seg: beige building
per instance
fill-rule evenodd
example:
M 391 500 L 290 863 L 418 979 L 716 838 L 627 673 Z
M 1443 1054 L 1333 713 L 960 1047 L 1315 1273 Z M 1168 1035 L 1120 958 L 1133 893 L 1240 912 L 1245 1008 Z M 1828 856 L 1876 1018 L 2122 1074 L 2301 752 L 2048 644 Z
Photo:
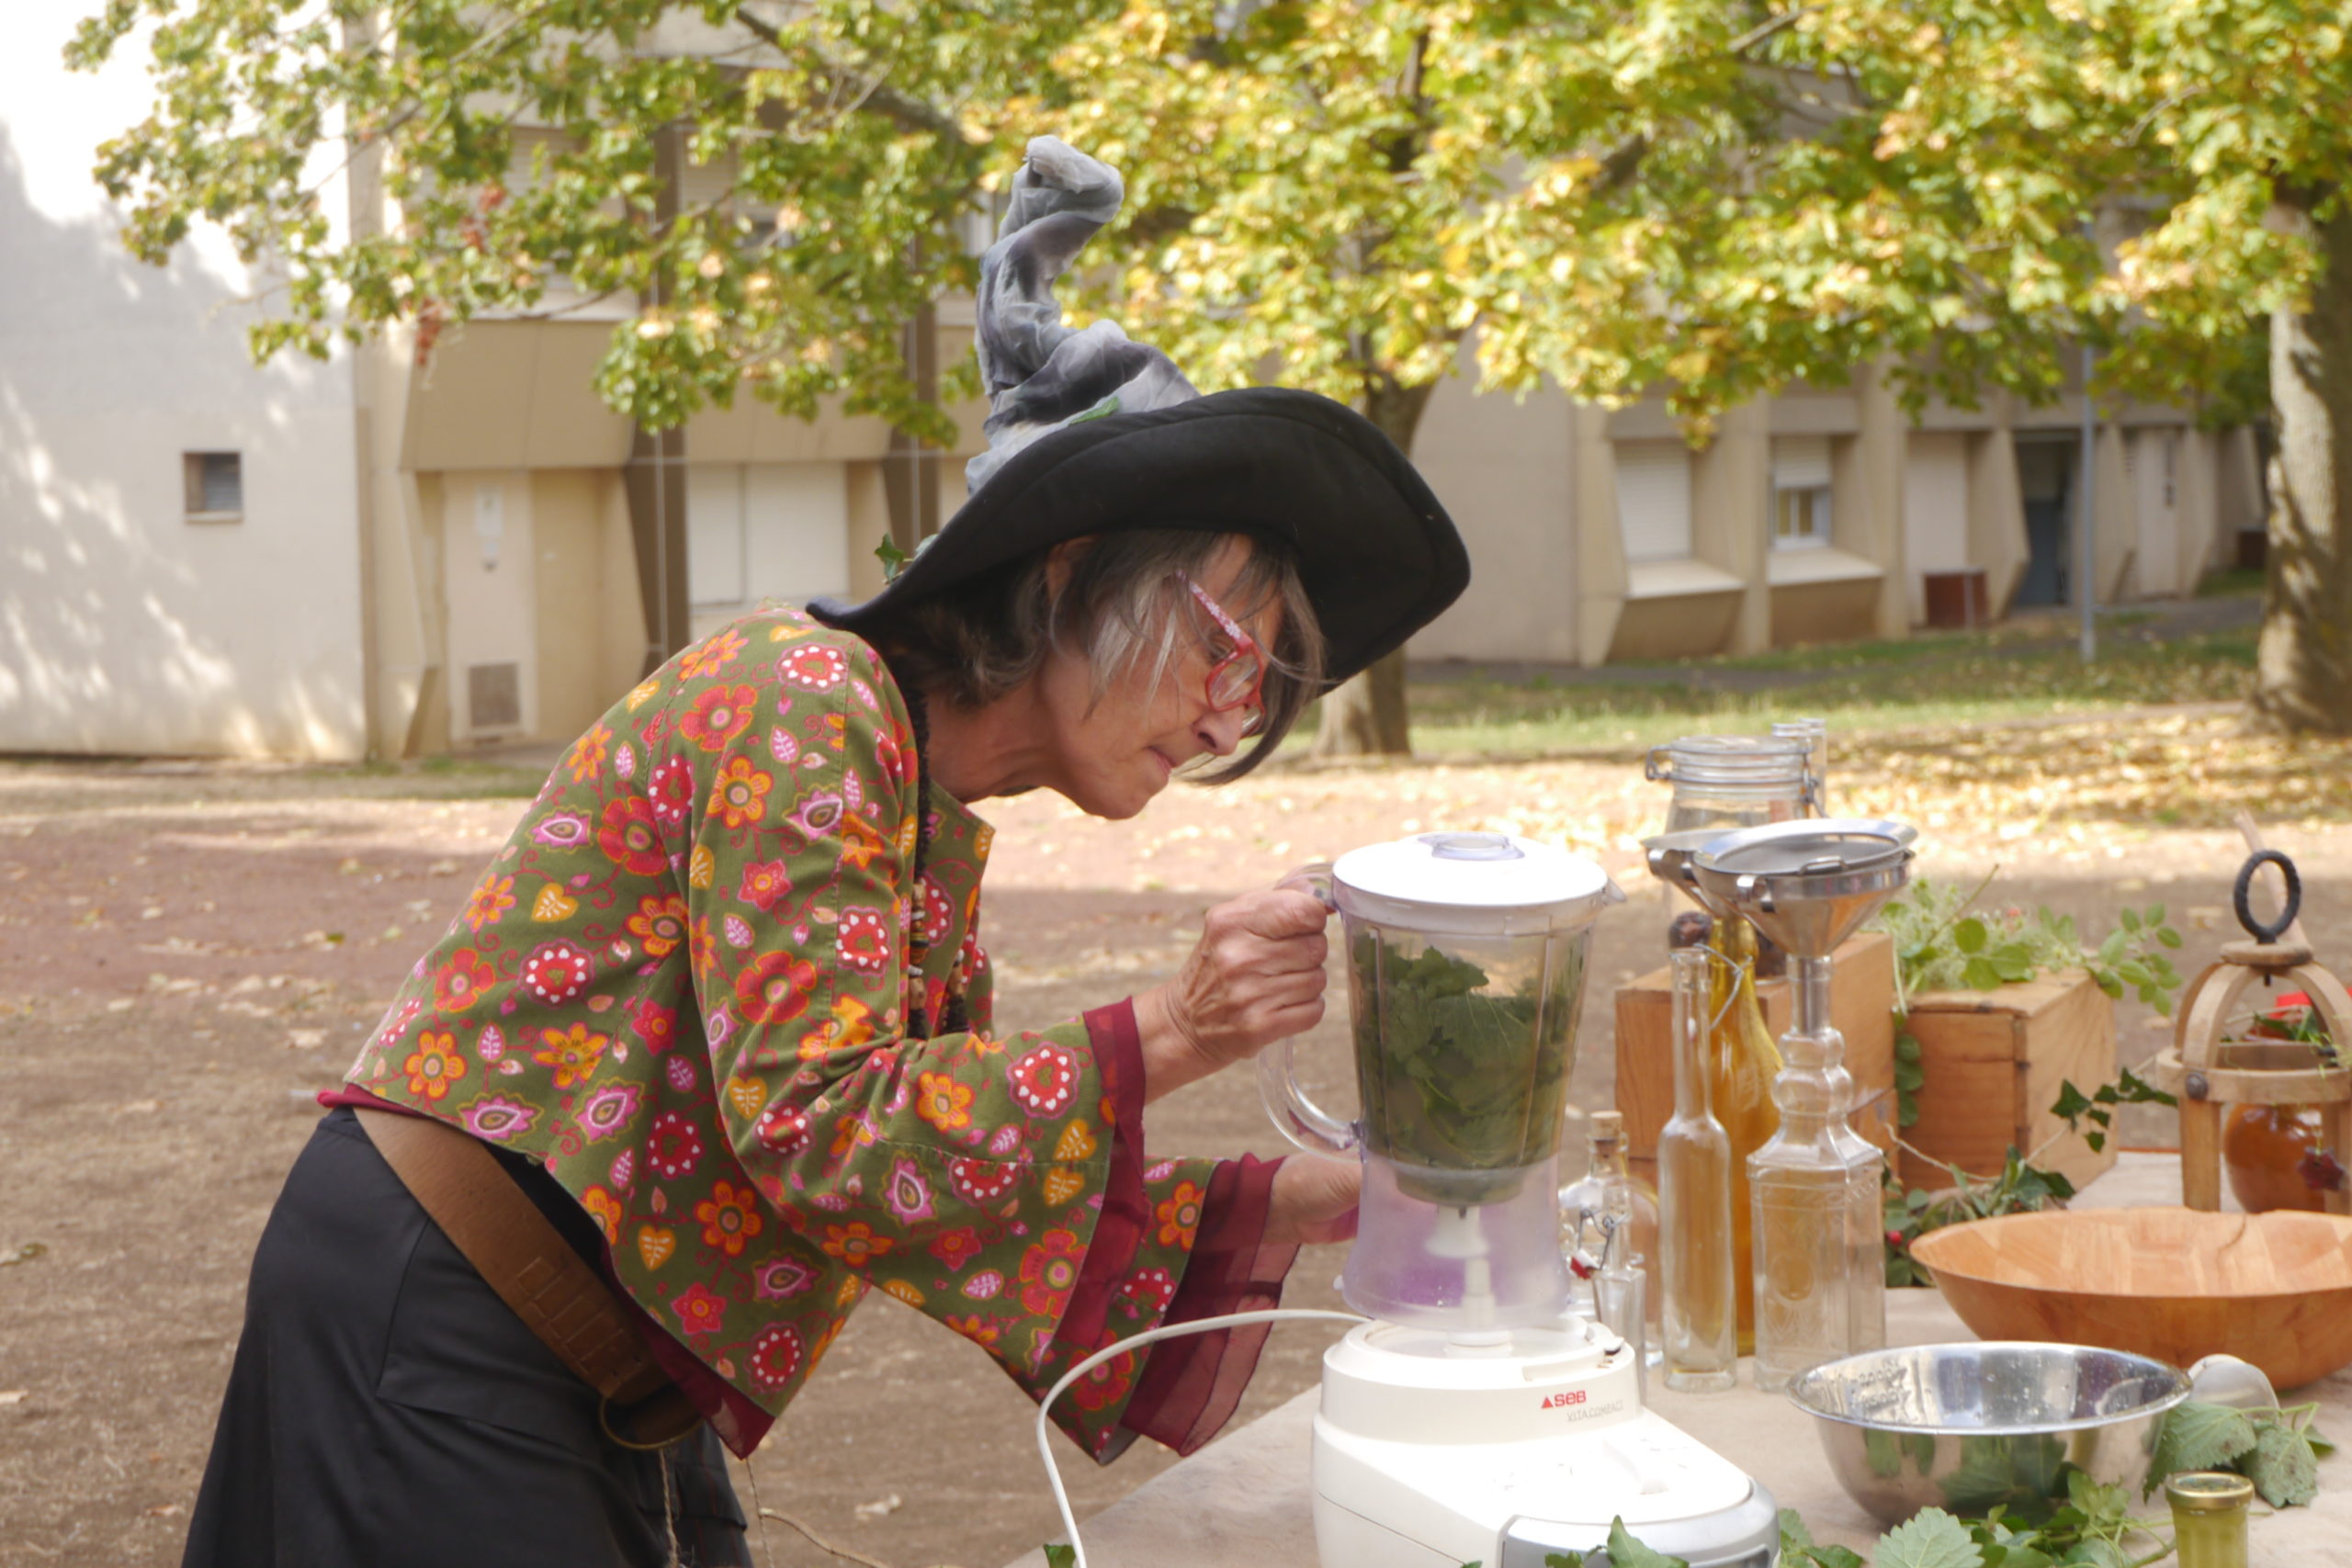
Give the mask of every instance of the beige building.
M 2030 607 L 2075 604 L 2072 524 L 2079 503 L 2080 392 L 2037 409 L 1996 396 L 1976 412 L 1933 406 L 1915 423 L 1904 416 L 1883 377 L 1865 367 L 1848 389 L 1798 389 L 1732 411 L 1705 447 L 1694 451 L 1659 401 L 1608 412 L 1555 395 L 1475 396 L 1466 379 L 1449 382 L 1432 398 L 1416 441 L 1417 460 L 1464 529 L 1476 570 L 1465 598 L 1412 645 L 1419 659 L 1584 663 L 1747 653 L 1803 643 L 1897 637 L 1969 602 L 1988 620 Z M 2258 461 L 2250 431 L 2201 432 L 2174 408 L 2102 408 L 2094 478 L 2095 604 L 2191 594 L 2207 571 L 2232 559 L 2238 532 L 2263 525 Z

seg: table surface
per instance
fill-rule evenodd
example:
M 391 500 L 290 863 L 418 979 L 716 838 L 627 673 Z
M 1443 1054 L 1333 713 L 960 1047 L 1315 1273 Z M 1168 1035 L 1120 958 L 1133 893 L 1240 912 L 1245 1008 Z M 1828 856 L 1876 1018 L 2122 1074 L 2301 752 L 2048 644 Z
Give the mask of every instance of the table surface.
M 1307 1471 L 1312 1423 L 1319 1391 L 1308 1390 L 1254 1423 L 1223 1437 L 1081 1525 L 1091 1568 L 1303 1568 L 1316 1562 Z M 1828 1470 L 1810 1417 L 1781 1396 L 1757 1392 L 1744 1365 L 1738 1389 L 1714 1395 L 1679 1394 L 1652 1383 L 1651 1408 L 1764 1483 L 1782 1506 L 1798 1509 L 1817 1540 L 1868 1551 L 1881 1528 L 1844 1494 Z M 2346 1445 L 2320 1464 L 2320 1496 L 2313 1506 L 2268 1515 L 2257 1502 L 2250 1540 L 2256 1560 L 2267 1568 L 2343 1568 L 2352 1562 L 2352 1371 L 2346 1370 L 2295 1393 L 2296 1401 L 2319 1401 L 2321 1427 Z M 2095 1207 L 2178 1201 L 2177 1161 L 2168 1156 L 2127 1156 L 2115 1170 L 2084 1191 Z M 1973 1337 L 1933 1290 L 1891 1291 L 1887 1315 L 1890 1344 L 1917 1344 Z M 1007 1568 L 1046 1568 L 1042 1551 L 1032 1551 Z

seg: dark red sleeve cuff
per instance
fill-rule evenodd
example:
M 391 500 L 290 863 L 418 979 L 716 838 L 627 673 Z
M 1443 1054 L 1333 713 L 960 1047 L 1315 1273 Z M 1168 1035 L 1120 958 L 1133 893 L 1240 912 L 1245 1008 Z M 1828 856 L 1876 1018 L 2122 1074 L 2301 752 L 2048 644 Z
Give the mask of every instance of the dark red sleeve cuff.
M 1132 1002 L 1127 1000 L 1086 1013 L 1083 1018 L 1104 1088 L 1102 1112 L 1109 1131 L 1109 1167 L 1095 1229 L 1076 1284 L 1056 1331 L 1056 1340 L 1090 1353 L 1104 1342 L 1110 1307 L 1134 1264 L 1151 1213 L 1143 1180 L 1143 1068 L 1138 1028 Z
M 1233 1313 L 1278 1307 L 1284 1279 L 1296 1255 L 1296 1247 L 1268 1245 L 1264 1238 L 1272 1182 L 1281 1163 L 1247 1156 L 1217 1165 L 1203 1203 L 1203 1219 L 1182 1280 L 1162 1322 L 1172 1325 Z M 1159 1342 L 1150 1348 L 1142 1378 L 1122 1417 L 1121 1427 L 1188 1455 L 1204 1444 L 1228 1422 L 1252 1373 L 1271 1325 L 1261 1324 Z

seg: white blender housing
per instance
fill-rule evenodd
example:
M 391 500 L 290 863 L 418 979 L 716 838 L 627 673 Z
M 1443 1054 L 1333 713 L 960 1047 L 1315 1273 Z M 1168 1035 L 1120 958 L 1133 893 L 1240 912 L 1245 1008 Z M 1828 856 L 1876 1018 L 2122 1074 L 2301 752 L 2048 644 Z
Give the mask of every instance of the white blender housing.
M 1545 1555 L 1596 1549 L 1618 1517 L 1647 1544 L 1704 1568 L 1767 1568 L 1777 1560 L 1777 1509 L 1769 1493 L 1745 1473 L 1643 1407 L 1634 1348 L 1572 1311 L 1558 1236 L 1556 1161 L 1593 921 L 1623 895 L 1599 867 L 1552 846 L 1498 833 L 1434 833 L 1363 848 L 1295 875 L 1343 917 L 1360 1117 L 1344 1122 L 1316 1106 L 1297 1089 L 1287 1043 L 1261 1056 L 1268 1108 L 1284 1132 L 1310 1152 L 1362 1159 L 1365 1174 L 1359 1232 L 1340 1281 L 1348 1303 L 1371 1317 L 1327 1352 L 1312 1460 L 1316 1532 L 1322 1568 L 1542 1568 Z

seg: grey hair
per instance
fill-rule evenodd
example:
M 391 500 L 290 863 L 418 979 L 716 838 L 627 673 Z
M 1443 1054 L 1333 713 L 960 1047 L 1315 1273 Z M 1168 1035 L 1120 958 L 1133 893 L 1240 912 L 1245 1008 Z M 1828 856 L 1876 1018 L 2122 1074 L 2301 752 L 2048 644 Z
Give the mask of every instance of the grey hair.
M 1324 644 L 1316 616 L 1288 547 L 1246 535 L 1187 529 L 1136 529 L 1090 536 L 1058 594 L 1051 588 L 1047 551 L 1035 552 L 909 605 L 875 630 L 874 640 L 900 684 L 963 708 L 983 707 L 1030 681 L 1057 646 L 1079 649 L 1089 667 L 1093 702 L 1098 705 L 1136 668 L 1148 660 L 1154 688 L 1183 649 L 1195 620 L 1214 630 L 1182 585 L 1182 577 L 1199 579 L 1233 540 L 1245 539 L 1254 547 L 1221 603 L 1237 620 L 1249 620 L 1274 604 L 1282 610 L 1261 694 L 1265 728 L 1233 758 L 1187 776 L 1213 784 L 1241 777 L 1269 756 L 1322 687 Z

